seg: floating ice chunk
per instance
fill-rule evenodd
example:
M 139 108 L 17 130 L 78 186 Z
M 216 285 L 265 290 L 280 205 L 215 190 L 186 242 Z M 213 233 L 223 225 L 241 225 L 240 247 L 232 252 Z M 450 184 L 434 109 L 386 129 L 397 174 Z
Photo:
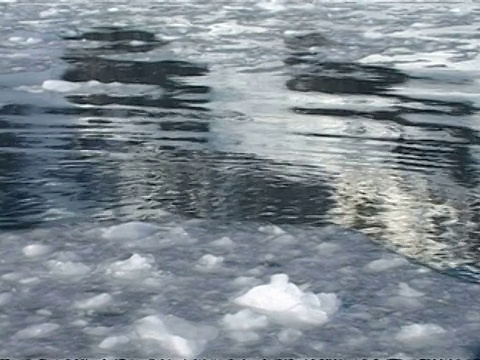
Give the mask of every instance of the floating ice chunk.
M 420 297 L 424 295 L 425 294 L 412 288 L 406 283 L 403 283 L 403 282 L 399 284 L 399 294 L 400 296 L 411 297 Z
M 394 296 L 387 299 L 386 304 L 395 308 L 417 309 L 423 307 L 423 305 L 418 299 L 414 297 L 398 296 Z
M 285 234 L 285 231 L 279 227 L 274 225 L 267 225 L 265 226 L 260 226 L 258 229 L 258 231 L 265 234 L 274 235 L 278 235 Z
M 200 258 L 195 266 L 195 268 L 201 271 L 212 271 L 218 269 L 222 264 L 224 260 L 224 258 L 220 256 L 220 257 L 215 256 L 211 254 L 206 254 Z
M 33 244 L 25 246 L 22 250 L 23 254 L 28 257 L 36 257 L 44 255 L 50 252 L 50 247 L 46 245 L 40 244 Z
M 50 267 L 51 274 L 57 277 L 67 278 L 71 278 L 80 277 L 85 275 L 90 272 L 90 268 L 84 264 L 79 262 L 65 261 L 53 260 L 49 260 L 47 263 L 48 267 Z
M 74 91 L 80 88 L 81 86 L 82 85 L 76 83 L 60 80 L 45 80 L 42 85 L 43 89 L 50 91 L 56 92 L 63 93 Z
M 310 293 L 302 292 L 295 284 L 289 283 L 287 274 L 277 274 L 272 276 L 270 284 L 254 287 L 245 294 L 233 300 L 237 305 L 248 307 L 255 311 L 265 314 L 271 319 L 282 324 L 293 325 L 311 325 L 316 326 L 321 325 L 328 321 L 330 316 L 338 310 L 340 303 L 335 294 L 327 294 L 321 293 L 317 295 Z
M 136 278 L 142 278 L 146 275 L 151 275 L 154 261 L 153 256 L 143 257 L 138 254 L 133 254 L 131 257 L 125 260 L 116 261 L 109 266 L 106 271 L 107 274 L 119 278 L 131 279 Z
M 381 272 L 390 269 L 406 265 L 409 262 L 405 259 L 400 257 L 396 257 L 392 258 L 388 257 L 390 258 L 383 258 L 375 260 L 366 265 L 366 269 L 369 271 L 374 272 Z
M 334 251 L 338 250 L 340 246 L 337 244 L 330 242 L 321 242 L 316 248 L 320 254 L 327 255 L 331 255 Z
M 102 349 L 109 350 L 117 348 L 119 345 L 123 345 L 128 343 L 130 341 L 129 337 L 128 337 L 124 335 L 119 335 L 121 336 L 110 336 L 104 339 L 98 346 L 98 347 Z
M 302 333 L 300 330 L 291 328 L 285 328 L 287 329 L 282 329 L 278 334 L 277 336 L 279 341 L 283 344 L 292 344 L 296 342 L 302 335 Z
M 168 352 L 170 355 L 191 358 L 201 353 L 207 342 L 216 336 L 216 332 L 211 327 L 203 326 L 196 327 L 185 320 L 172 316 L 163 318 L 155 315 L 149 315 L 137 321 L 135 328 L 135 333 L 143 343 L 143 347 L 150 353 L 156 353 L 159 351 Z
M 104 230 L 103 235 L 104 238 L 122 240 L 134 240 L 143 238 L 148 236 L 158 231 L 160 228 L 154 225 L 138 221 L 130 222 L 118 225 L 112 226 Z
M 42 323 L 44 324 L 32 325 L 15 333 L 15 337 L 20 339 L 37 338 L 41 338 L 47 336 L 56 330 L 61 326 L 54 323 Z
M 226 314 L 222 320 L 223 326 L 228 329 L 234 331 L 242 331 L 263 328 L 268 325 L 268 320 L 267 316 L 263 315 L 257 314 L 248 309 L 245 309 L 240 311 L 235 314 Z
M 87 310 L 100 308 L 112 301 L 112 296 L 107 293 L 104 293 L 97 295 L 84 300 L 79 301 L 75 302 L 74 306 L 79 309 Z
M 405 344 L 415 347 L 422 347 L 431 344 L 434 340 L 438 339 L 438 336 L 447 333 L 444 329 L 438 325 L 434 324 L 413 324 L 411 325 L 403 326 L 396 336 L 397 340 Z
M 212 241 L 209 245 L 216 247 L 228 248 L 233 246 L 234 243 L 233 242 L 229 237 L 225 236 L 217 240 Z

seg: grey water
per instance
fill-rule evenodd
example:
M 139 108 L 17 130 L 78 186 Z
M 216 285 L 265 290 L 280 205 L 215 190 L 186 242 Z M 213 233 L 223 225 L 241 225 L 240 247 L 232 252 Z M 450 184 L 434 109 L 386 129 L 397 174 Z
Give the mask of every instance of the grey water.
M 320 227 L 331 223 L 361 232 L 375 242 L 428 266 L 477 282 L 479 269 L 480 209 L 478 39 L 479 2 L 401 5 L 373 1 L 346 3 L 331 1 L 249 1 L 115 2 L 28 2 L 19 0 L 0 2 L 0 188 L 0 225 L 3 230 L 28 229 L 60 223 L 143 220 L 154 221 L 165 211 L 186 217 L 230 221 L 249 221 Z

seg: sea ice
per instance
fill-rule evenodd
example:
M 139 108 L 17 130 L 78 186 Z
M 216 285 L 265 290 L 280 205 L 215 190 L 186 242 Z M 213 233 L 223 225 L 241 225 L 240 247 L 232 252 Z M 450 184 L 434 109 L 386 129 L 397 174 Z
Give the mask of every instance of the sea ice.
M 53 323 L 44 323 L 42 324 L 32 325 L 19 331 L 14 336 L 20 339 L 39 338 L 46 337 L 60 327 L 60 325 Z
M 50 268 L 52 276 L 53 275 L 60 278 L 68 278 L 72 279 L 86 275 L 90 270 L 90 268 L 84 264 L 79 262 L 66 261 L 52 260 L 48 260 L 47 264 Z
M 208 341 L 216 336 L 216 332 L 211 327 L 196 327 L 185 320 L 175 317 L 163 318 L 157 315 L 150 315 L 141 319 L 136 322 L 134 332 L 142 343 L 142 347 L 148 347 L 147 351 L 152 354 L 160 352 L 167 353 L 172 356 L 177 356 L 187 358 L 191 358 L 201 353 Z
M 372 272 L 380 272 L 397 267 L 403 266 L 409 263 L 406 259 L 399 257 L 390 258 L 392 257 L 386 257 L 384 258 L 383 258 L 372 261 L 366 265 L 366 269 Z
M 106 293 L 102 293 L 102 294 L 97 295 L 84 300 L 79 301 L 75 302 L 74 306 L 79 309 L 88 310 L 100 308 L 112 301 L 112 297 L 110 294 Z
M 22 250 L 23 254 L 27 257 L 36 257 L 41 256 L 46 254 L 50 252 L 50 247 L 46 245 L 40 244 L 32 244 L 25 246 Z
M 222 320 L 223 326 L 228 329 L 234 331 L 242 331 L 263 328 L 268 325 L 268 320 L 267 316 L 255 313 L 248 309 L 244 309 L 234 314 L 226 314 Z
M 324 324 L 337 310 L 340 304 L 335 294 L 327 294 L 321 293 L 316 295 L 312 293 L 303 292 L 294 284 L 289 282 L 287 274 L 277 274 L 272 276 L 270 284 L 257 286 L 253 288 L 243 295 L 233 300 L 238 305 L 250 308 L 254 311 L 267 315 L 271 320 L 286 325 L 305 325 L 318 326 Z
M 410 325 L 402 326 L 401 330 L 397 333 L 396 338 L 399 341 L 407 345 L 414 347 L 421 347 L 430 345 L 434 340 L 438 339 L 438 337 L 446 332 L 441 326 L 434 324 L 414 324 Z
M 138 278 L 142 278 L 146 275 L 151 274 L 153 267 L 154 260 L 152 256 L 144 257 L 136 253 L 127 259 L 123 260 L 117 261 L 111 264 L 106 270 L 107 275 L 111 275 L 118 278 L 131 279 Z
M 146 237 L 158 231 L 159 227 L 155 225 L 137 221 L 130 222 L 118 225 L 112 226 L 104 230 L 103 237 L 108 239 L 129 240 L 135 240 Z
M 211 254 L 207 254 L 203 256 L 197 261 L 197 262 L 195 266 L 196 269 L 207 272 L 216 270 L 220 268 L 224 260 L 224 258 L 220 256 L 220 257 L 215 256 Z

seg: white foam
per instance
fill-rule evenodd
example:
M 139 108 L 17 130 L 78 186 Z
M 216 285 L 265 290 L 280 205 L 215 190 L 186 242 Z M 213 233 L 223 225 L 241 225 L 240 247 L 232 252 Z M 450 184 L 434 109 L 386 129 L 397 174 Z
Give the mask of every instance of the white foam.
M 274 321 L 284 324 L 305 325 L 311 325 L 318 326 L 324 324 L 337 310 L 340 304 L 335 294 L 327 294 L 321 293 L 316 295 L 312 293 L 303 292 L 294 284 L 289 282 L 286 274 L 272 275 L 270 284 L 266 285 L 261 285 L 253 288 L 243 295 L 233 300 L 236 304 L 250 308 L 255 311 L 265 314 Z
M 49 253 L 51 249 L 49 246 L 41 244 L 32 244 L 25 246 L 22 250 L 23 254 L 27 257 L 37 257 L 42 256 Z
M 403 326 L 400 330 L 396 335 L 396 339 L 404 344 L 415 347 L 420 347 L 427 346 L 431 345 L 434 340 L 439 340 L 439 336 L 445 334 L 446 332 L 441 326 L 434 324 L 427 323 L 429 324 L 415 324 Z
M 86 299 L 75 302 L 74 306 L 79 309 L 87 310 L 96 309 L 103 307 L 112 301 L 112 296 L 107 293 L 103 293 Z
M 15 335 L 16 338 L 22 339 L 39 338 L 43 338 L 48 336 L 60 327 L 60 325 L 53 323 L 42 323 L 44 324 L 32 325 L 27 327 L 23 329 L 18 331 Z

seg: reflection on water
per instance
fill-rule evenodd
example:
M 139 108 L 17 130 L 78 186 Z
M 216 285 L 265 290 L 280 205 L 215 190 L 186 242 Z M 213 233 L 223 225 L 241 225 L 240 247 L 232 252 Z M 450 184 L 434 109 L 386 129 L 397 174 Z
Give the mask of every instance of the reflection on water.
M 474 152 L 479 143 L 479 133 L 465 120 L 479 110 L 467 101 L 410 94 L 402 88 L 415 81 L 428 85 L 436 80 L 411 76 L 399 70 L 380 66 L 320 61 L 305 48 L 322 45 L 327 40 L 319 34 L 292 36 L 285 44 L 291 54 L 285 59 L 286 87 L 292 94 L 309 93 L 309 103 L 290 107 L 291 114 L 307 118 L 313 126 L 292 128 L 289 135 L 308 140 L 312 148 L 342 150 L 347 156 L 339 160 L 334 169 L 327 164 L 313 164 L 267 159 L 248 148 L 243 153 L 222 151 L 217 135 L 212 137 L 212 124 L 227 121 L 230 115 L 211 110 L 212 92 L 207 80 L 210 71 L 207 66 L 178 59 L 155 60 L 127 57 L 122 55 L 143 55 L 168 44 L 148 32 L 121 28 L 104 27 L 65 37 L 68 48 L 63 58 L 67 66 L 60 79 L 46 84 L 48 88 L 62 87 L 66 102 L 52 103 L 10 101 L 0 107 L 0 197 L 0 224 L 4 227 L 28 227 L 47 221 L 81 217 L 103 219 L 155 219 L 163 214 L 162 210 L 195 217 L 263 221 L 315 225 L 335 223 L 360 230 L 403 253 L 437 267 L 453 266 L 473 276 L 475 269 L 460 268 L 458 263 L 478 266 L 479 212 L 479 167 Z M 267 132 L 263 134 L 266 144 L 277 141 Z M 235 134 L 225 132 L 220 135 L 230 140 Z
M 391 91 L 414 78 L 400 71 L 386 67 L 347 63 L 317 62 L 312 53 L 295 53 L 284 62 L 292 67 L 292 78 L 285 83 L 288 89 L 298 92 L 310 92 L 333 95 L 327 101 L 305 107 L 293 107 L 292 112 L 315 116 L 315 121 L 334 119 L 364 124 L 382 122 L 393 129 L 401 129 L 392 136 L 380 136 L 356 129 L 350 133 L 328 134 L 321 132 L 299 132 L 298 135 L 317 139 L 319 144 L 332 138 L 358 143 L 359 152 L 362 147 L 370 151 L 388 146 L 388 152 L 379 158 L 390 166 L 357 167 L 351 170 L 346 169 L 335 181 L 335 206 L 329 210 L 333 222 L 361 230 L 382 243 L 386 243 L 404 254 L 439 267 L 445 267 L 454 264 L 459 265 L 457 249 L 466 263 L 477 262 L 480 230 L 478 221 L 479 199 L 478 195 L 479 175 L 477 160 L 472 156 L 473 146 L 480 143 L 479 132 L 469 127 L 465 119 L 479 110 L 468 101 L 456 101 L 408 95 Z M 389 108 L 371 109 L 360 109 L 335 106 L 334 96 L 350 96 L 364 96 L 362 100 L 374 102 L 376 96 L 390 101 Z M 434 182 L 440 178 L 456 190 L 450 194 L 438 194 Z M 448 123 L 432 122 L 431 116 L 448 119 Z M 415 78 L 426 83 L 430 79 Z M 359 154 L 359 164 L 363 161 L 363 155 Z

